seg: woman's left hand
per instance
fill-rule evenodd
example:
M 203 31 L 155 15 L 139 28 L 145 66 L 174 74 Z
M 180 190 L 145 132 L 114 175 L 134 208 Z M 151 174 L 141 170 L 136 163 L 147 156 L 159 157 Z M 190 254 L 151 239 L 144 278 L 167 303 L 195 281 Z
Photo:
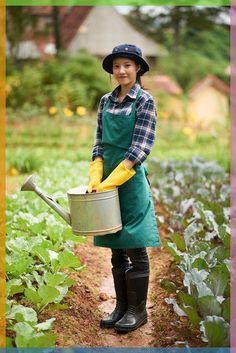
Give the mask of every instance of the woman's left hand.
M 96 187 L 96 192 L 101 192 L 110 190 L 114 189 L 118 186 L 122 185 L 123 184 L 135 175 L 136 173 L 134 169 L 130 169 L 125 165 L 127 165 L 127 160 L 125 160 L 120 163 L 105 180 Z M 132 167 L 133 166 L 133 162 L 128 161 L 129 162 L 132 163 Z

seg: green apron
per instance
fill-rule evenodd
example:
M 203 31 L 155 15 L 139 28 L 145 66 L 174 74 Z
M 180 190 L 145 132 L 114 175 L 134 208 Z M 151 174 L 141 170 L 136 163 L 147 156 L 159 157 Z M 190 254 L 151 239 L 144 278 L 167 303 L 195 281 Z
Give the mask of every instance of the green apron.
M 94 236 L 94 245 L 103 247 L 107 247 L 116 249 L 125 248 L 135 248 L 160 246 L 160 240 L 156 222 L 155 212 L 150 187 L 146 177 L 147 172 L 143 165 L 135 165 L 134 167 L 136 174 L 129 180 L 118 188 L 122 221 L 123 229 L 116 233 L 103 236 Z M 103 110 L 102 117 L 102 145 L 104 152 L 103 156 L 104 160 L 104 170 L 103 181 L 112 172 L 121 161 L 125 159 L 125 154 L 131 145 L 133 133 L 135 125 L 135 108 L 138 97 L 142 91 L 139 91 L 135 100 L 132 105 L 131 115 L 116 115 L 107 111 L 110 101 L 109 99 Z

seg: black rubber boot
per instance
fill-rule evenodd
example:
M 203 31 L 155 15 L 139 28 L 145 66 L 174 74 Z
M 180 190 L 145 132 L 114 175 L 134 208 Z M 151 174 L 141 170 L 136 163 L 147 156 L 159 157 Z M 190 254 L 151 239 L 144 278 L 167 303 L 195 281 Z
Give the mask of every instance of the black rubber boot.
M 120 333 L 125 333 L 136 329 L 147 322 L 147 317 L 146 304 L 148 288 L 149 278 L 149 272 L 132 272 L 132 270 L 126 271 L 127 294 L 128 304 L 128 308 L 125 314 L 120 320 L 116 322 L 115 326 L 115 330 Z
M 113 268 L 112 271 L 116 296 L 116 306 L 113 312 L 109 315 L 100 321 L 100 327 L 105 328 L 112 328 L 114 327 L 116 322 L 122 318 L 125 313 L 127 309 L 128 304 L 127 301 L 127 295 L 126 280 L 125 273 L 128 269 Z

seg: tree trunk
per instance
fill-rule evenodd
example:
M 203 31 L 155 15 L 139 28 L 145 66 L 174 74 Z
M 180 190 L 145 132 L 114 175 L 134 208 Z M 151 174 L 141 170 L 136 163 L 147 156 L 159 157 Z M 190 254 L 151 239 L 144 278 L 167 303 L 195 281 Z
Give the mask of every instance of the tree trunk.
M 61 49 L 61 42 L 60 27 L 59 10 L 58 6 L 53 6 L 52 8 L 53 26 L 54 35 L 56 50 L 56 55 L 58 56 Z

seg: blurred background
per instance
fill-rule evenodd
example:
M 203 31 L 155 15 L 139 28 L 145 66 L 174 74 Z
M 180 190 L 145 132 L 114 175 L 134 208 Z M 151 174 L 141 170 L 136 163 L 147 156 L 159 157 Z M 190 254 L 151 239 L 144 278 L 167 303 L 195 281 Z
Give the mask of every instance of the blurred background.
M 7 7 L 7 160 L 8 190 L 13 191 L 25 177 L 25 174 L 38 170 L 43 165 L 63 158 L 72 162 L 90 161 L 96 126 L 96 113 L 100 97 L 114 88 L 115 84 L 110 76 L 104 72 L 101 66 L 101 59 L 109 53 L 115 45 L 123 43 L 135 44 L 141 48 L 151 67 L 150 72 L 143 77 L 143 85 L 153 96 L 156 102 L 158 114 L 157 137 L 151 155 L 161 160 L 189 160 L 193 155 L 218 162 L 228 173 L 230 167 L 229 132 L 230 121 L 229 112 L 230 49 L 229 7 L 185 6 L 148 6 L 134 7 L 130 6 L 108 7 L 100 6 L 22 7 Z

